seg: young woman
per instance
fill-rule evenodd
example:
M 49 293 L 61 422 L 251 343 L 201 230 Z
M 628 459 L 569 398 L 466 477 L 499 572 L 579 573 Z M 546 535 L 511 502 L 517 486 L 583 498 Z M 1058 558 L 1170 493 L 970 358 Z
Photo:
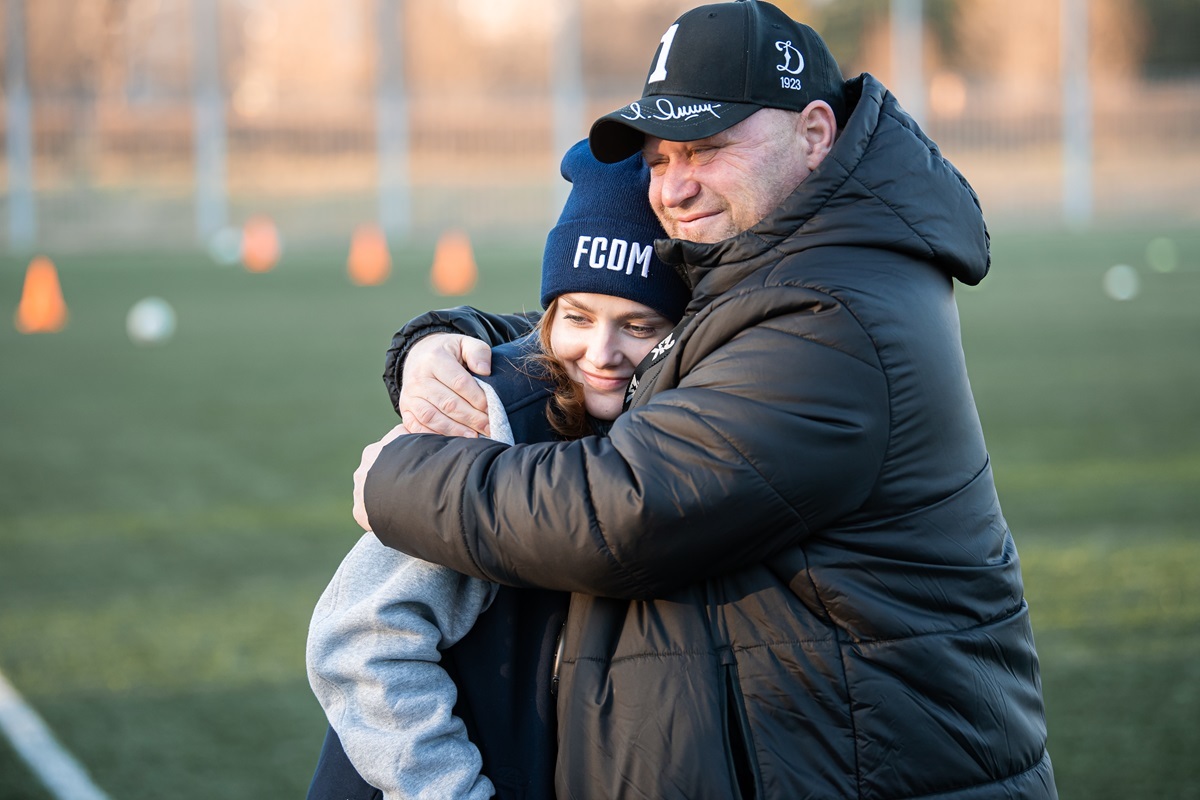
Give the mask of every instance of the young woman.
M 372 798 L 553 798 L 555 739 L 553 664 L 556 638 L 565 616 L 567 595 L 543 590 L 499 587 L 385 548 L 368 532 L 347 556 L 317 605 L 310 629 L 307 655 L 310 683 L 332 726 L 309 793 L 310 800 L 368 800 Z M 492 437 L 523 446 L 604 432 L 622 409 L 626 390 L 638 364 L 678 322 L 691 293 L 680 277 L 653 255 L 653 240 L 665 237 L 647 202 L 649 174 L 639 156 L 611 166 L 594 160 L 584 140 L 567 152 L 561 170 L 573 187 L 557 225 L 548 236 L 543 259 L 541 302 L 546 311 L 532 333 L 493 352 L 491 376 L 480 380 L 489 398 Z

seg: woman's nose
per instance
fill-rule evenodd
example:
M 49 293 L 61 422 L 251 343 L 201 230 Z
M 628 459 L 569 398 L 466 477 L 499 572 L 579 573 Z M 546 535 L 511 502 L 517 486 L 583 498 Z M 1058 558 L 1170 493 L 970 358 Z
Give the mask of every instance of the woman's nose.
M 588 359 L 594 366 L 603 368 L 618 366 L 623 358 L 618 346 L 616 332 L 605 327 L 596 331 L 590 341 L 587 352 Z

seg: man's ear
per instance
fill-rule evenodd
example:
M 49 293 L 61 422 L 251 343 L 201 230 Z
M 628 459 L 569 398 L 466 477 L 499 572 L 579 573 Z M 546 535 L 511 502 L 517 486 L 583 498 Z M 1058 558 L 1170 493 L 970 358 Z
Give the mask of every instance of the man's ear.
M 837 131 L 836 117 L 830 105 L 826 101 L 818 100 L 809 104 L 800 115 L 800 133 L 806 143 L 806 166 L 810 172 L 817 168 L 831 149 L 835 140 Z

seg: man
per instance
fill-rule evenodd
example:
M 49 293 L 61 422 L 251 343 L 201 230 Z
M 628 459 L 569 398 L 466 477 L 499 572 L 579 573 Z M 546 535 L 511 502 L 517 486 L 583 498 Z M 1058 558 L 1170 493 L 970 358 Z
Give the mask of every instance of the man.
M 1015 547 L 1000 509 L 962 352 L 952 280 L 976 284 L 989 270 L 988 236 L 974 191 L 876 79 L 865 74 L 847 83 L 818 35 L 765 2 L 730 2 L 701 6 L 681 16 L 662 37 L 641 99 L 596 121 L 589 138 L 597 158 L 613 161 L 640 149 L 652 170 L 650 201 L 672 239 L 657 243 L 660 256 L 684 269 L 694 289 L 688 316 L 638 370 L 624 413 L 605 438 L 511 448 L 481 440 L 409 435 L 367 449 L 356 477 L 356 518 L 390 546 L 492 581 L 574 591 L 561 643 L 557 791 L 561 798 L 1053 798 L 1056 794 L 1046 738 L 1038 665 Z M 410 430 L 448 424 L 430 410 L 453 407 L 422 375 L 457 385 L 449 354 L 480 356 L 462 337 L 432 337 L 407 350 L 422 332 L 454 330 L 496 342 L 525 322 L 455 309 L 430 315 L 402 329 L 389 361 L 390 381 L 403 363 L 406 395 L 417 382 L 428 399 L 399 401 Z

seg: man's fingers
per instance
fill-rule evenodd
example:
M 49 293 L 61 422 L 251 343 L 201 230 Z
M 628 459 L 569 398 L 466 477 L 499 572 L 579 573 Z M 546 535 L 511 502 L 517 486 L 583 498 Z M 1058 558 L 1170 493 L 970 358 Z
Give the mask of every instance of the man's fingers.
M 491 349 L 486 343 L 478 339 L 464 337 L 460 344 L 462 361 L 470 371 L 477 375 L 488 376 L 491 372 L 491 360 L 492 356 Z
M 352 514 L 357 523 L 366 531 L 370 531 L 371 527 L 366 513 L 364 491 L 366 477 L 382 450 L 387 444 L 406 432 L 403 425 L 397 425 L 378 441 L 367 445 L 363 451 L 359 467 L 353 472 Z
M 443 414 L 434 407 L 422 401 L 414 402 L 413 407 L 401 407 L 400 411 L 404 421 L 404 425 L 408 433 L 432 433 L 445 435 L 475 438 L 479 436 L 478 432 L 457 422 L 453 419 Z
M 486 343 L 457 334 L 433 334 L 417 342 L 406 357 L 402 378 L 400 400 L 398 408 L 410 432 L 432 432 L 447 435 L 485 435 L 489 432 L 486 396 L 464 365 L 464 361 L 485 375 L 490 372 L 491 352 Z
M 392 429 L 379 440 L 378 444 L 380 450 L 389 443 L 405 433 L 403 425 L 395 425 Z M 377 458 L 378 452 L 377 451 L 376 456 Z
M 422 388 L 402 395 L 399 408 L 401 416 L 410 432 L 429 432 L 455 436 L 475 436 L 488 433 L 488 415 L 474 408 L 461 396 L 441 383 L 431 380 L 422 383 Z M 469 378 L 475 389 L 479 389 L 473 378 Z
M 487 422 L 487 397 L 473 375 L 465 370 L 457 362 L 451 365 L 443 364 L 424 388 L 425 399 L 437 407 L 440 412 L 473 429 L 480 430 L 479 426 L 481 419 L 484 426 Z

